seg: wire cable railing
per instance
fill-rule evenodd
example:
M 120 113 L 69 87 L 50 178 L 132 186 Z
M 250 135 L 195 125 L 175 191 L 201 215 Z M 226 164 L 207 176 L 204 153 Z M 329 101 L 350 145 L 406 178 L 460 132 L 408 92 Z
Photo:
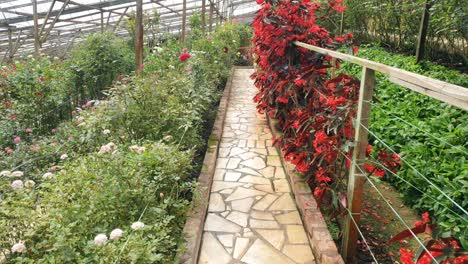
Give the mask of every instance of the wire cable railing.
M 349 216 L 344 222 L 342 253 L 345 261 L 351 261 L 355 258 L 358 235 L 364 238 L 364 233 L 360 228 L 360 219 L 352 216 L 361 213 L 363 196 L 362 181 L 368 182 L 370 187 L 384 200 L 385 205 L 421 247 L 419 249 L 428 254 L 433 263 L 440 263 L 411 228 L 405 220 L 388 200 L 375 183 L 369 173 L 364 172 L 362 165 L 366 162 L 371 162 L 380 166 L 386 171 L 420 193 L 425 194 L 423 188 L 419 188 L 410 182 L 389 169 L 373 157 L 367 158 L 364 152 L 367 146 L 368 134 L 390 152 L 400 156 L 393 148 L 368 128 L 368 122 L 370 118 L 371 107 L 377 105 L 371 102 L 375 83 L 375 71 L 387 75 L 390 81 L 409 89 L 468 111 L 468 89 L 455 85 L 389 66 L 383 64 L 301 42 L 295 41 L 295 45 L 321 54 L 331 56 L 334 60 L 338 59 L 362 66 L 362 75 L 359 96 L 359 100 L 357 104 L 357 115 L 355 122 L 354 152 L 351 158 L 340 150 L 337 150 L 351 163 L 348 180 L 348 198 L 346 210 Z M 446 193 L 441 188 L 422 173 L 404 157 L 400 157 L 400 161 L 409 168 L 432 189 L 442 194 L 436 198 L 427 195 L 435 204 L 439 204 L 466 223 L 468 214 L 466 209 Z M 462 146 L 456 146 L 444 139 L 436 136 L 424 129 L 386 110 L 383 112 L 395 120 L 403 123 L 446 145 L 451 147 L 464 154 L 468 153 Z M 367 247 L 374 261 L 378 262 L 368 243 L 364 239 L 364 243 Z M 440 200 L 442 197 L 448 201 L 450 205 Z
M 441 189 L 441 188 L 436 185 L 426 177 L 420 172 L 404 158 L 400 157 L 401 161 L 403 162 L 409 167 L 423 179 L 431 186 L 433 187 L 444 196 L 457 207 L 464 213 L 468 216 L 468 212 L 459 204 L 444 192 Z M 370 134 L 378 141 L 382 144 L 389 150 L 393 153 L 397 155 L 398 155 L 398 153 L 386 143 L 377 136 L 377 135 L 361 124 L 359 125 L 364 129 Z
M 363 175 L 367 175 L 366 178 L 367 182 L 369 182 L 372 188 L 376 191 L 386 204 L 391 210 L 392 212 L 411 234 L 422 247 L 424 251 L 426 251 L 430 256 L 435 263 L 439 263 L 432 255 L 425 245 L 424 244 L 419 238 L 411 229 L 411 228 L 406 222 L 403 218 L 398 212 L 388 201 L 388 200 L 377 187 L 371 180 L 371 179 L 368 175 L 369 173 L 364 172 L 360 166 L 356 166 L 361 173 Z M 347 156 L 348 155 L 343 154 L 344 157 L 351 162 L 353 161 Z M 354 219 L 351 214 L 351 218 L 354 223 L 356 223 Z M 357 227 L 357 230 L 361 233 L 360 229 L 361 228 Z M 348 207 L 346 210 L 349 211 Z

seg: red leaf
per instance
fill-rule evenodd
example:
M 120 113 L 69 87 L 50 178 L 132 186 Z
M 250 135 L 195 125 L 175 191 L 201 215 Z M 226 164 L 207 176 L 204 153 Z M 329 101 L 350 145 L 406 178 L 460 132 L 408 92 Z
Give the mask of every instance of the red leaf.
M 403 239 L 413 237 L 413 234 L 412 234 L 409 229 L 405 230 L 396 235 L 387 242 L 388 243 L 392 243 L 396 241 L 399 241 Z M 411 230 L 415 235 L 423 233 L 426 231 L 426 226 L 429 226 L 431 229 L 435 227 L 437 225 L 433 224 L 434 225 L 429 225 L 423 224 L 425 225 L 420 225 L 412 228 Z

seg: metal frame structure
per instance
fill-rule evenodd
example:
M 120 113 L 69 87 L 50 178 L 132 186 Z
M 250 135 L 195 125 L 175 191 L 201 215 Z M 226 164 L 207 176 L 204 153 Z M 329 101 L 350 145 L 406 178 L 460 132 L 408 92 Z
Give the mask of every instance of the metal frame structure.
M 16 56 L 44 53 L 65 54 L 73 44 L 83 40 L 86 35 L 99 32 L 110 31 L 120 36 L 125 36 L 129 34 L 123 25 L 123 20 L 130 17 L 129 14 L 136 11 L 137 1 L 133 0 L 0 0 L 0 62 L 10 61 Z M 143 12 L 152 15 L 155 9 L 160 17 L 160 32 L 183 36 L 182 32 L 189 31 L 184 27 L 189 16 L 196 13 L 203 13 L 210 19 L 203 19 L 203 23 L 209 31 L 213 25 L 238 17 L 246 17 L 245 21 L 249 21 L 258 8 L 254 0 L 141 0 Z

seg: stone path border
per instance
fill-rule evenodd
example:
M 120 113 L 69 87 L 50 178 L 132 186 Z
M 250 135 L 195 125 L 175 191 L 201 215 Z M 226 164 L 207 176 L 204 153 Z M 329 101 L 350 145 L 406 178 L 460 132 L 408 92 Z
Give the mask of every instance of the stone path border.
M 337 249 L 337 247 L 328 229 L 323 216 L 317 205 L 316 201 L 309 186 L 305 180 L 303 174 L 296 171 L 294 167 L 291 163 L 285 161 L 281 154 L 280 158 L 295 196 L 296 203 L 298 206 L 310 240 L 312 245 L 312 249 L 318 263 L 325 264 L 345 264 Z M 278 122 L 267 115 L 269 126 L 275 138 L 280 138 L 282 134 L 278 128 Z M 277 148 L 278 152 L 281 153 L 281 150 Z

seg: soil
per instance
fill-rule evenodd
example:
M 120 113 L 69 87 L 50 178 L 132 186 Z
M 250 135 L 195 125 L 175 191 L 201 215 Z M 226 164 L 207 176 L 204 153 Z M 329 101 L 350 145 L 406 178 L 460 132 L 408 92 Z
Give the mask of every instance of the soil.
M 395 235 L 406 229 L 405 225 L 401 221 L 390 208 L 380 194 L 368 183 L 365 184 L 364 199 L 361 222 L 361 228 L 371 250 L 379 263 L 399 263 L 400 256 L 399 251 L 400 247 L 416 250 L 419 245 L 417 241 L 413 239 L 405 240 L 388 244 L 387 242 Z M 373 181 L 375 185 L 390 204 L 406 223 L 408 226 L 413 227 L 416 220 L 420 220 L 420 216 L 418 216 L 412 208 L 405 206 L 397 191 L 388 183 L 384 182 L 377 182 Z M 371 256 L 365 243 L 361 240 L 358 245 L 359 250 L 358 259 L 358 263 L 371 263 L 375 262 Z
M 368 244 L 369 249 L 362 239 L 358 239 L 358 252 L 356 258 L 356 263 L 376 263 L 369 252 L 370 249 L 379 263 L 400 263 L 400 257 L 399 250 L 401 246 L 407 249 L 416 250 L 419 246 L 418 242 L 413 239 L 409 239 L 389 244 L 387 243 L 392 237 L 406 229 L 403 223 L 399 220 L 379 193 L 367 182 L 364 187 L 364 201 L 361 216 L 360 229 Z M 413 227 L 415 221 L 421 219 L 412 208 L 405 206 L 399 194 L 389 183 L 373 180 L 375 185 L 386 199 L 398 213 L 408 226 Z M 328 219 L 327 223 L 330 232 L 334 238 L 339 249 L 341 243 L 340 232 L 340 226 L 335 219 Z

